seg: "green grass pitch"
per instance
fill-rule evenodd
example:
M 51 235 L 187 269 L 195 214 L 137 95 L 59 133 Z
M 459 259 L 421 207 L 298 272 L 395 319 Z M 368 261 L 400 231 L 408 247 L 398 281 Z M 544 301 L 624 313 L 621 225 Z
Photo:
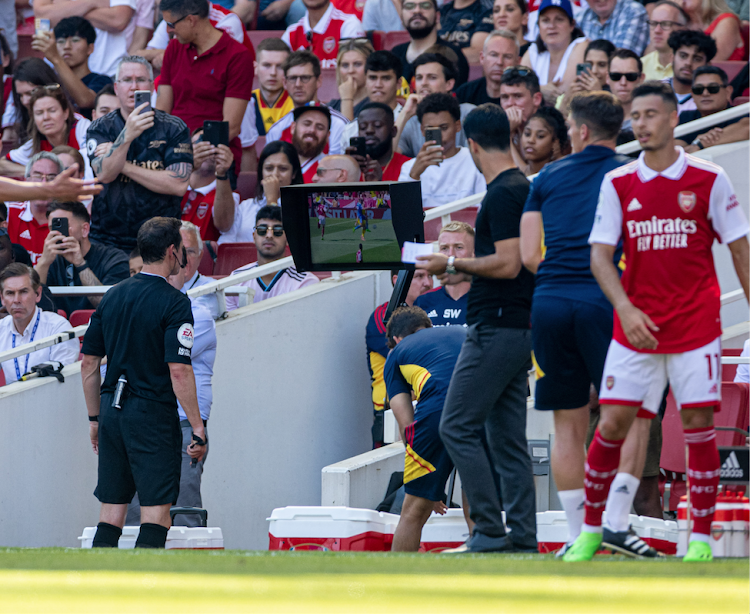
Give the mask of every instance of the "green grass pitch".
M 401 258 L 401 254 L 397 244 L 392 220 L 375 219 L 369 220 L 368 227 L 369 231 L 365 232 L 365 241 L 361 240 L 361 229 L 354 230 L 358 218 L 326 218 L 324 239 L 321 239 L 321 231 L 317 228 L 318 221 L 317 217 L 310 218 L 311 248 L 314 259 L 319 262 L 345 264 L 355 262 L 355 253 L 362 242 L 364 262 L 398 262 Z
M 548 555 L 478 555 L 458 557 L 418 554 L 222 551 L 131 551 L 51 549 L 1 549 L 0 554 L 0 613 L 24 614 L 29 613 L 174 613 L 185 612 L 230 614 L 235 612 L 310 613 L 428 612 L 511 613 L 567 614 L 673 613 L 728 614 L 750 612 L 748 560 L 720 559 L 708 564 L 683 564 L 680 560 L 636 561 L 599 555 L 591 563 L 565 564 Z

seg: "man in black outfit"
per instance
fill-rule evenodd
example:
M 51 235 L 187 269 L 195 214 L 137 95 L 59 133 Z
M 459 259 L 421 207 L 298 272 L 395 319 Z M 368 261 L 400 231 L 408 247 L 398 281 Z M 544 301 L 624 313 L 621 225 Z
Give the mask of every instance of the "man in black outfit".
M 141 504 L 141 528 L 135 547 L 164 548 L 171 523 L 169 511 L 179 495 L 182 436 L 177 408 L 178 398 L 193 429 L 193 444 L 186 450 L 191 457 L 200 460 L 205 454 L 206 437 L 198 406 L 194 373 L 191 364 L 191 349 L 194 342 L 193 319 L 190 300 L 167 282 L 166 277 L 176 274 L 186 263 L 186 254 L 181 240 L 179 219 L 156 217 L 142 225 L 138 234 L 138 245 L 144 264 L 142 272 L 119 284 L 105 295 L 93 316 L 83 344 L 82 380 L 90 424 L 90 436 L 93 449 L 99 456 L 98 483 L 95 494 L 102 504 L 99 522 L 93 543 L 94 547 L 117 547 L 129 502 L 137 491 Z M 108 358 L 107 375 L 101 388 L 100 365 L 105 354 Z
M 453 374 L 441 420 L 440 435 L 460 475 L 470 506 L 470 515 L 476 526 L 470 540 L 452 552 L 536 551 L 535 494 L 531 462 L 527 452 L 526 426 L 527 373 L 531 366 L 530 310 L 534 284 L 532 274 L 521 265 L 519 231 L 520 220 L 529 190 L 529 183 L 513 161 L 510 150 L 510 126 L 503 109 L 488 103 L 475 108 L 465 119 L 464 128 L 473 160 L 487 181 L 487 192 L 476 220 L 475 258 L 457 258 L 439 254 L 419 257 L 417 267 L 434 275 L 466 273 L 474 276 L 468 296 L 467 336 Z M 490 467 L 493 463 L 500 477 L 503 500 L 501 504 Z M 485 451 L 479 434 L 484 427 L 487 433 L 490 452 Z M 501 515 L 503 503 L 512 538 L 506 534 Z
M 500 87 L 503 74 L 506 69 L 520 64 L 519 47 L 516 37 L 512 32 L 505 30 L 497 30 L 490 33 L 485 40 L 480 58 L 483 69 L 483 77 L 466 83 L 457 89 L 456 96 L 460 103 L 469 103 L 477 106 L 486 103 L 492 103 L 501 105 L 500 96 Z
M 469 70 L 468 62 L 459 46 L 439 39 L 440 18 L 436 0 L 406 0 L 402 4 L 401 17 L 404 27 L 411 37 L 411 42 L 397 45 L 390 51 L 402 61 L 402 75 L 409 83 L 414 75 L 414 69 L 411 65 L 421 54 L 427 52 L 434 53 L 439 52 L 438 47 L 446 47 L 452 50 L 456 55 L 457 85 L 461 85 L 468 80 Z
M 68 233 L 64 235 L 52 229 L 45 240 L 43 252 L 36 264 L 35 268 L 43 284 L 50 286 L 104 286 L 113 285 L 129 277 L 128 257 L 119 249 L 101 244 L 92 244 L 89 239 L 90 217 L 84 205 L 78 201 L 62 202 L 53 201 L 48 207 L 48 220 L 51 225 L 55 219 L 67 219 Z M 55 301 L 58 308 L 65 310 L 68 315 L 79 309 L 95 309 L 103 296 L 81 296 L 79 297 L 58 297 Z
M 138 230 L 145 221 L 155 216 L 180 217 L 181 211 L 180 203 L 187 189 L 193 165 L 192 143 L 188 128 L 182 120 L 165 112 L 151 109 L 146 102 L 135 109 L 134 93 L 138 90 L 153 91 L 153 68 L 143 57 L 127 56 L 121 60 L 117 70 L 115 91 L 122 107 L 96 120 L 88 128 L 86 145 L 92 169 L 105 188 L 94 199 L 92 208 L 91 241 L 116 247 L 128 253 L 135 247 Z

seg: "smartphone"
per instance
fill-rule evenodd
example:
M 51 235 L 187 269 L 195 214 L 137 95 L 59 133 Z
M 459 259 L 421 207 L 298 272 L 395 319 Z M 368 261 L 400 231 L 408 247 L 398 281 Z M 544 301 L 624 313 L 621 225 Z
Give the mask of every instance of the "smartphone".
M 222 145 L 229 146 L 228 127 L 228 122 L 224 121 L 218 121 L 206 120 L 203 124 L 203 141 L 208 142 L 215 146 Z
M 356 155 L 366 157 L 366 137 L 350 137 L 350 146 L 356 148 Z
M 37 34 L 41 32 L 48 32 L 52 30 L 51 26 L 51 22 L 49 19 L 35 18 L 35 33 Z
M 576 65 L 576 74 L 577 76 L 582 74 L 583 73 L 588 72 L 590 73 L 592 68 L 592 64 L 589 62 L 583 62 L 585 63 L 580 63 Z
M 69 235 L 69 222 L 67 218 L 56 218 L 51 219 L 50 227 L 50 231 L 59 231 L 62 235 L 67 236 Z
M 147 90 L 137 90 L 134 95 L 135 101 L 134 108 L 138 107 L 144 103 L 148 103 L 148 106 L 143 109 L 140 113 L 142 114 L 148 112 L 152 110 L 151 105 L 151 92 Z
M 440 128 L 433 128 L 429 127 L 425 129 L 425 141 L 435 141 L 437 146 L 442 147 L 442 134 Z

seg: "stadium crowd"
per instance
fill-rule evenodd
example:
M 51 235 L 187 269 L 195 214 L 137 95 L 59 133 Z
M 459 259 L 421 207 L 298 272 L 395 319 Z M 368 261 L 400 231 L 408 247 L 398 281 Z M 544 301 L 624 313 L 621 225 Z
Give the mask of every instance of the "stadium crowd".
M 66 191 L 5 203 L 0 240 L 0 285 L 2 300 L 0 343 L 6 349 L 65 328 L 76 311 L 87 321 L 102 296 L 54 297 L 48 287 L 114 285 L 141 271 L 138 232 L 152 217 L 181 218 L 184 266 L 171 285 L 183 292 L 208 283 L 225 247 L 239 244 L 245 259 L 232 275 L 284 258 L 288 248 L 281 215 L 281 187 L 320 182 L 420 181 L 424 210 L 486 192 L 475 226 L 457 221 L 442 228 L 437 241 L 442 267 L 421 263 L 406 301 L 427 315 L 410 312 L 417 329 L 483 323 L 492 330 L 474 339 L 474 361 L 486 362 L 493 352 L 518 354 L 502 385 L 473 416 L 461 415 L 457 391 L 440 390 L 451 410 L 438 430 L 456 466 L 463 469 L 464 484 L 481 539 L 473 547 L 489 551 L 509 548 L 497 523 L 504 503 L 518 549 L 534 549 L 530 476 L 520 404 L 525 408 L 525 378 L 532 342 L 527 329 L 540 256 L 525 250 L 521 215 L 543 211 L 542 188 L 529 189 L 528 176 L 551 177 L 554 169 L 579 164 L 585 148 L 603 145 L 612 170 L 627 161 L 612 150 L 636 138 L 634 103 L 643 87 L 666 102 L 673 93 L 680 126 L 748 101 L 748 3 L 722 0 L 532 0 L 224 0 L 84 0 L 17 2 L 0 16 L 0 56 L 4 70 L 0 175 L 35 184 L 56 184 L 69 176 L 97 181 L 104 188 L 78 203 Z M 391 392 L 385 377 L 389 353 L 407 334 L 388 333 L 381 305 L 366 324 L 367 357 L 372 376 L 373 446 L 382 445 L 382 416 Z M 679 137 L 680 155 L 750 138 L 750 120 L 746 114 Z M 256 302 L 319 282 L 316 276 L 292 267 L 239 284 L 253 288 Z M 52 360 L 67 364 L 78 359 L 77 349 L 62 345 L 26 355 L 22 370 L 18 360 L 2 363 L 6 382 L 14 382 L 35 365 Z M 505 428 L 516 445 L 505 444 L 509 461 L 492 466 L 477 460 Z M 222 314 L 214 297 L 193 300 L 193 312 L 208 331 Z M 469 386 L 473 367 L 452 332 L 445 341 L 455 346 L 450 358 Z M 583 477 L 559 475 L 562 482 L 580 484 L 563 504 L 570 518 L 583 499 Z M 591 128 L 593 99 L 619 122 Z M 216 336 L 197 377 L 209 388 Z M 418 527 L 433 508 L 411 502 L 405 508 Z M 582 189 L 596 202 L 603 176 L 592 172 Z M 513 202 L 511 214 L 490 213 L 492 198 Z M 496 423 L 486 413 L 500 406 L 519 415 Z M 479 137 L 478 117 L 486 118 L 498 142 Z M 513 250 L 511 273 L 494 260 L 502 250 Z M 584 381 L 586 395 L 601 382 L 601 365 Z M 581 438 L 581 423 L 561 420 L 557 427 Z M 200 503 L 200 479 L 185 487 L 192 504 Z M 490 443 L 465 435 L 486 422 Z M 211 393 L 198 396 L 204 423 L 210 413 Z M 661 435 L 634 422 L 643 442 Z M 500 314 L 515 320 L 510 337 Z M 187 463 L 190 424 L 183 420 Z M 551 249 L 579 249 L 573 239 Z M 644 498 L 644 509 L 654 509 L 653 492 Z M 603 421 L 613 438 L 624 431 Z M 433 489 L 416 490 L 416 498 L 433 496 Z M 240 300 L 229 296 L 226 308 L 237 309 Z M 410 550 L 414 542 L 404 537 L 400 547 Z M 454 260 L 479 263 L 454 268 Z M 550 400 L 546 409 L 565 410 Z

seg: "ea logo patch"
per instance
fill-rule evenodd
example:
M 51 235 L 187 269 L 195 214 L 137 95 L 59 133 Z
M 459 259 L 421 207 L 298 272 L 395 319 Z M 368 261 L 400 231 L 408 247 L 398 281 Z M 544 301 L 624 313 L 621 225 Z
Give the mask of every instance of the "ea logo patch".
M 694 192 L 688 191 L 683 191 L 678 194 L 678 203 L 680 207 L 685 213 L 689 213 L 694 207 L 697 201 L 697 198 Z
M 608 376 L 606 379 L 605 383 L 608 390 L 612 389 L 615 383 L 615 380 L 614 376 Z
M 187 348 L 192 348 L 194 341 L 194 330 L 192 325 L 188 323 L 184 323 L 179 329 L 177 334 L 178 340 L 180 344 Z
M 326 54 L 331 53 L 335 50 L 336 46 L 336 39 L 333 37 L 326 37 L 323 42 L 323 49 Z
M 86 146 L 88 155 L 90 157 L 92 156 L 97 146 L 97 142 L 93 139 L 89 139 L 87 142 Z

